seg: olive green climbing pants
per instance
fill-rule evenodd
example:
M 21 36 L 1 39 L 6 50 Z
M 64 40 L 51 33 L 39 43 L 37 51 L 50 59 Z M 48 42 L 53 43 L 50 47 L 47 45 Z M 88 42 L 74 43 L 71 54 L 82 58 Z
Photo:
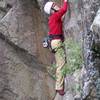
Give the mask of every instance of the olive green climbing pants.
M 64 67 L 66 59 L 65 61 L 65 51 L 63 46 L 62 45 L 62 41 L 59 39 L 54 39 L 56 40 L 52 40 L 51 43 L 51 47 L 53 50 L 54 48 L 56 52 L 55 53 L 56 67 L 56 80 L 55 89 L 58 90 L 64 89 L 64 76 L 62 74 L 62 68 Z

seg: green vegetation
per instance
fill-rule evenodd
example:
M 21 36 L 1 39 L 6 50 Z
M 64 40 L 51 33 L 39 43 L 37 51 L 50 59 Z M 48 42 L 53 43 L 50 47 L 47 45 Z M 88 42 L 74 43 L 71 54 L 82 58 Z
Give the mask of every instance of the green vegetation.
M 56 70 L 56 65 L 54 64 L 52 64 L 51 67 L 50 66 L 47 70 L 50 76 L 55 80 L 56 80 L 56 74 L 55 76 Z
M 66 52 L 67 62 L 62 71 L 63 75 L 70 74 L 71 74 L 76 70 L 80 68 L 81 68 L 81 66 L 83 62 L 82 56 L 82 52 L 80 44 L 75 41 L 74 40 L 70 38 L 71 39 L 67 39 L 65 42 L 65 46 L 67 51 Z
M 66 51 L 66 58 L 67 62 L 64 66 L 62 70 L 62 75 L 66 76 L 64 75 L 68 74 L 71 74 L 75 71 L 81 68 L 83 61 L 82 56 L 82 52 L 80 44 L 76 42 L 72 39 L 70 38 L 71 39 L 67 39 L 64 43 L 63 45 L 65 45 Z M 51 67 L 51 69 L 50 67 L 48 71 L 52 77 L 53 78 L 55 79 L 55 74 L 56 66 L 54 63 Z M 63 54 L 62 51 L 59 50 L 59 54 Z
M 80 92 L 81 93 L 82 92 L 82 88 L 80 84 L 81 83 L 77 83 L 75 84 L 71 87 L 72 91 L 76 92 L 74 93 L 79 93 Z

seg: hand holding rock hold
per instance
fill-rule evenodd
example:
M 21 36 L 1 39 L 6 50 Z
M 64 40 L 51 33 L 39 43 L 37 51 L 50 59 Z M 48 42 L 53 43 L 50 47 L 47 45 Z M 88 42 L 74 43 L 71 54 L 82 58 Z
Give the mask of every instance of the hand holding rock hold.
M 69 0 L 64 0 L 66 2 Z

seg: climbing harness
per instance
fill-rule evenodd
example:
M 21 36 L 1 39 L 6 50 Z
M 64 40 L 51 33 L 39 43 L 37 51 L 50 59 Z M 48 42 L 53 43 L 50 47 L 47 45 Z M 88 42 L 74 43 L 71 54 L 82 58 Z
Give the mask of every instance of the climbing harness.
M 44 37 L 43 42 L 44 43 L 42 43 L 44 48 L 48 48 L 52 53 L 55 53 L 55 51 L 56 50 L 52 49 L 51 44 L 51 42 L 53 38 L 49 36 L 45 36 L 47 37 Z
M 64 41 L 64 37 L 63 34 L 56 34 L 58 35 L 54 34 L 50 34 L 49 36 L 52 40 L 55 39 L 62 39 L 60 40 Z
M 44 48 L 51 48 L 51 40 L 52 40 L 49 36 L 45 36 L 47 37 L 44 37 L 43 42 L 44 43 L 42 43 Z
M 43 42 L 44 43 L 42 43 L 44 48 L 48 48 L 52 53 L 56 53 L 57 50 L 53 49 L 52 49 L 51 45 L 51 41 L 54 39 L 61 39 L 63 43 L 64 39 L 64 36 L 62 34 L 56 35 L 50 35 L 52 34 L 49 35 L 45 37 L 44 36 Z

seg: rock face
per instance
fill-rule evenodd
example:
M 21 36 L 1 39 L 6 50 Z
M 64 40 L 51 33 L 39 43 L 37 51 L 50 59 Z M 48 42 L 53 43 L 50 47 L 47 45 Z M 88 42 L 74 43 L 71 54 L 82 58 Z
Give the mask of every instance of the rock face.
M 93 21 L 98 10 L 100 6 L 100 1 L 98 0 L 94 1 L 96 0 L 91 0 L 93 1 L 84 1 L 83 8 L 84 6 L 84 10 L 82 11 L 86 12 L 84 14 L 82 13 L 84 16 L 84 25 L 85 23 L 84 28 L 84 55 L 85 63 L 86 73 L 83 78 L 83 98 L 87 100 L 99 100 L 100 98 L 100 94 L 99 96 L 100 90 L 100 80 L 99 82 L 100 75 L 100 71 L 99 67 L 100 63 L 99 64 L 100 60 L 100 52 L 98 52 L 100 47 L 100 45 L 96 45 L 99 44 L 100 44 L 100 37 L 96 34 L 98 33 L 94 33 L 90 31 L 90 28 Z M 84 3 L 88 2 L 90 4 L 91 2 L 91 4 L 87 9 L 87 4 Z M 87 89 L 87 92 L 84 90 Z M 97 88 L 98 86 L 98 90 Z
M 43 25 L 44 26 L 42 22 L 43 22 L 43 18 L 38 5 L 37 2 L 30 0 L 17 0 L 13 1 L 15 0 L 9 1 L 11 0 L 7 1 L 8 3 L 12 5 L 12 7 L 8 12 L 3 18 L 0 22 L 0 31 L 2 34 L 3 35 L 11 42 L 15 45 L 25 50 L 30 54 L 37 57 L 41 63 L 49 64 L 47 63 L 49 63 L 48 59 L 49 59 L 48 55 L 46 53 L 47 51 L 43 49 L 42 44 L 41 46 L 43 37 L 46 33 L 47 32 L 42 29 L 44 29 Z M 33 6 L 34 5 L 36 6 Z
M 76 0 L 72 0 L 70 4 L 70 14 L 69 12 L 70 17 L 68 23 L 64 22 L 66 23 L 65 30 L 66 31 L 65 35 L 70 36 L 76 39 L 76 40 L 81 37 L 78 36 L 82 36 L 83 40 L 83 46 L 84 52 L 83 52 L 85 64 L 85 68 L 83 72 L 82 78 L 83 82 L 82 90 L 83 90 L 82 94 L 81 99 L 86 100 L 99 100 L 100 98 L 99 94 L 100 92 L 100 80 L 99 82 L 100 72 L 99 66 L 100 58 L 100 52 L 97 51 L 99 51 L 100 37 L 96 34 L 90 31 L 90 27 L 96 14 L 96 13 L 100 6 L 100 1 L 98 0 L 77 0 L 77 3 Z M 66 17 L 66 22 L 68 19 L 68 17 Z M 75 34 L 82 34 L 77 36 Z M 98 90 L 97 88 L 98 86 Z M 96 45 L 97 44 L 99 45 Z
M 35 59 L 33 59 L 23 51 L 17 49 L 17 50 L 12 48 L 11 46 L 7 45 L 7 43 L 0 39 L 0 100 L 17 100 L 15 99 L 22 100 L 51 100 L 54 93 L 53 89 L 54 87 L 50 84 L 54 84 L 52 80 L 48 75 L 46 72 L 46 68 L 45 70 L 44 66 L 37 64 L 39 63 L 33 60 Z M 25 59 L 26 58 L 28 59 Z
M 30 0 L 7 0 L 6 3 L 7 3 L 7 7 L 1 9 L 2 12 L 0 14 L 2 15 L 0 21 L 0 100 L 51 100 L 53 97 L 55 93 L 54 92 L 54 81 L 48 75 L 46 68 L 50 63 L 50 53 L 43 48 L 42 47 L 42 39 L 46 32 L 46 31 L 43 30 L 45 26 L 41 25 L 43 24 L 43 19 L 39 8 L 37 2 Z
M 98 0 L 69 0 L 69 9 L 65 16 L 64 23 L 64 30 L 66 39 L 70 37 L 71 37 L 75 40 L 79 42 L 83 41 L 82 42 L 82 44 L 84 59 L 84 63 L 85 63 L 83 67 L 80 72 L 82 72 L 74 77 L 75 72 L 73 75 L 71 75 L 67 76 L 66 79 L 68 81 L 66 86 L 67 88 L 67 90 L 65 95 L 63 98 L 56 99 L 59 100 L 79 100 L 99 100 L 100 98 L 100 67 L 99 69 L 100 63 L 99 64 L 100 60 L 100 38 L 99 33 L 95 33 L 91 32 L 90 28 L 93 21 L 98 10 L 100 6 L 100 1 Z M 80 85 L 82 90 L 81 91 L 81 95 L 78 91 L 76 92 L 73 90 L 71 90 L 73 86 L 77 88 L 77 85 Z M 83 81 L 81 82 L 83 83 L 78 83 L 74 80 L 78 78 L 78 77 L 80 78 L 79 82 Z M 69 86 L 68 84 L 69 82 Z M 56 97 L 58 98 L 58 96 Z M 67 53 L 67 50 L 66 51 Z

